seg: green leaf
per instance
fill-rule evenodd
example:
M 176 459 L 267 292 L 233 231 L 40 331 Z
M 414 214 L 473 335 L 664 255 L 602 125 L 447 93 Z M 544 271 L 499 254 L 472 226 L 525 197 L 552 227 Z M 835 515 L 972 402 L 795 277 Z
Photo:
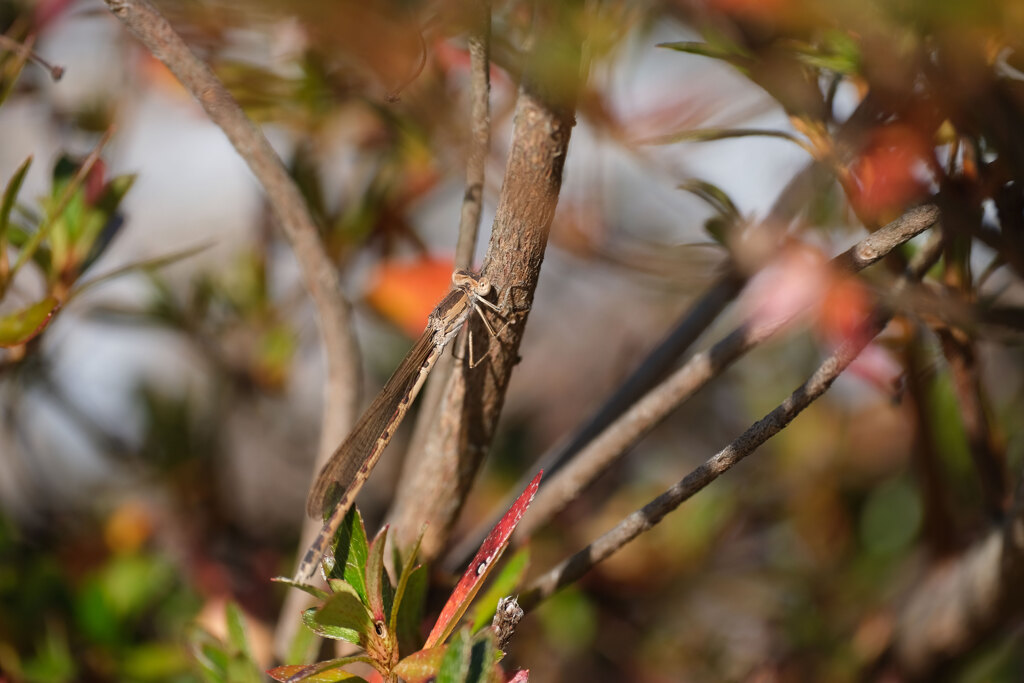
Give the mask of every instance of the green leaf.
M 317 587 L 297 581 L 287 577 L 273 577 L 271 581 L 301 590 L 316 598 L 322 602 L 326 602 L 330 597 L 331 594 Z
M 333 683 L 337 681 L 347 681 L 351 683 L 366 683 L 365 679 L 340 668 L 345 665 L 357 662 L 372 664 L 371 660 L 364 656 L 351 656 L 320 662 L 313 665 L 296 665 L 280 666 L 266 672 L 277 681 L 302 681 L 306 683 Z
M 361 645 L 361 640 L 360 633 L 354 629 L 345 627 L 319 623 L 317 620 L 319 609 L 314 607 L 305 610 L 302 615 L 302 621 L 312 632 L 321 637 L 337 640 L 343 640 L 357 645 Z
M 47 237 L 51 237 L 49 262 L 52 268 L 65 265 L 69 246 L 65 230 L 54 230 L 58 223 L 66 222 L 75 223 L 84 203 L 84 195 L 79 189 L 90 171 L 99 159 L 99 153 L 110 137 L 109 130 L 83 164 L 71 175 L 70 162 L 62 158 L 55 166 L 53 194 L 52 199 L 44 201 L 47 210 L 45 219 L 23 245 L 9 275 L 12 279 L 24 264 L 35 256 L 37 251 Z M 56 275 L 51 272 L 47 274 L 52 278 Z
M 182 675 L 190 672 L 190 662 L 179 644 L 175 642 L 149 642 L 135 645 L 121 655 L 119 671 L 121 680 L 144 681 L 158 681 L 179 680 Z
M 718 44 L 710 42 L 686 41 L 656 43 L 656 47 L 668 49 L 675 51 L 731 62 L 745 56 L 735 45 Z
M 469 668 L 464 680 L 468 683 L 490 683 L 501 679 L 496 674 L 497 655 L 498 651 L 496 646 L 494 633 L 489 630 L 485 630 L 473 637 L 471 649 Z
M 5 258 L 7 243 L 7 237 L 10 215 L 26 175 L 31 165 L 33 159 L 30 155 L 18 168 L 7 183 L 0 205 L 0 265 L 0 276 L 6 268 L 6 262 Z
M 25 680 L 36 681 L 42 683 L 62 683 L 66 681 L 72 681 L 76 679 L 76 668 L 75 661 L 70 648 L 67 635 L 60 625 L 48 625 L 43 640 L 36 645 L 36 654 L 25 663 L 23 671 Z
M 5 61 L 3 65 L 3 84 L 0 90 L 0 106 L 4 103 L 13 90 L 30 56 L 30 50 L 32 46 L 32 40 L 24 46 L 26 49 L 13 51 L 13 59 Z
M 354 588 L 364 605 L 368 605 L 367 593 L 364 579 L 368 553 L 368 545 L 363 520 L 354 505 L 341 524 L 335 536 L 332 552 L 324 558 L 325 572 L 328 579 L 340 579 Z
M 525 547 L 517 551 L 508 561 L 485 593 L 476 600 L 471 619 L 471 632 L 475 633 L 492 622 L 498 600 L 511 594 L 519 583 L 529 564 L 529 549 Z
M 749 137 L 761 137 L 778 138 L 792 142 L 810 153 L 811 151 L 807 144 L 800 138 L 789 132 L 771 129 L 735 128 L 708 128 L 706 129 L 690 129 L 655 138 L 647 142 L 647 144 L 671 144 L 683 142 L 706 142 Z
M 435 683 L 463 683 L 466 679 L 469 672 L 472 652 L 468 630 L 462 629 L 455 633 L 449 642 L 449 646 L 442 659 Z
M 718 214 L 707 219 L 704 224 L 704 229 L 715 242 L 720 245 L 727 245 L 730 232 L 734 224 Z
M 396 546 L 394 554 L 396 571 L 399 571 L 399 580 L 395 590 L 392 607 L 390 611 L 389 628 L 392 633 L 402 633 L 398 625 L 398 617 L 411 575 L 416 568 L 415 562 L 425 530 L 425 526 L 421 531 L 413 547 L 410 552 L 408 561 L 403 565 L 399 552 Z
M 874 557 L 891 556 L 906 552 L 919 534 L 923 516 L 921 499 L 918 489 L 905 478 L 895 478 L 875 487 L 866 501 L 860 517 L 859 528 L 862 546 Z
M 137 174 L 124 174 L 113 178 L 106 184 L 101 195 L 96 200 L 92 206 L 108 217 L 117 211 L 122 201 L 134 184 L 137 178 Z
M 373 540 L 370 546 L 365 569 L 365 581 L 367 597 L 367 605 L 374 620 L 384 622 L 389 614 L 385 611 L 384 590 L 385 583 L 390 588 L 390 581 L 385 578 L 386 571 L 383 560 L 388 526 L 384 526 Z
M 586 595 L 572 585 L 554 595 L 543 603 L 536 612 L 545 630 L 545 638 L 558 652 L 575 653 L 584 651 L 591 646 L 596 635 L 596 625 L 598 621 L 596 611 Z
M 320 651 L 322 641 L 314 632 L 306 628 L 295 629 L 294 635 L 288 646 L 284 661 L 309 663 L 314 661 Z
M 693 194 L 707 203 L 724 218 L 731 221 L 739 220 L 741 215 L 737 207 L 726 192 L 712 183 L 696 179 L 690 179 L 680 184 L 678 188 Z
M 247 640 L 243 614 L 237 604 L 232 601 L 228 601 L 225 607 L 225 620 L 227 625 L 229 641 L 233 648 L 251 661 L 252 657 Z
M 221 643 L 204 629 L 193 625 L 188 631 L 188 642 L 194 658 L 201 668 L 205 678 L 210 681 L 225 681 L 229 657 Z
M 0 317 L 0 348 L 16 346 L 28 342 L 43 331 L 59 308 L 59 301 L 54 297 L 50 296 L 22 310 Z
M 121 618 L 133 618 L 144 613 L 155 605 L 177 581 L 177 575 L 174 569 L 169 563 L 154 556 L 128 555 L 114 556 L 97 575 L 97 579 L 110 606 Z
M 427 568 L 421 565 L 409 571 L 400 602 L 396 596 L 396 606 L 397 620 L 391 631 L 397 634 L 400 652 L 411 652 L 420 648 L 423 642 L 420 632 L 428 586 Z
M 356 592 L 350 584 L 340 583 L 341 590 L 330 597 L 322 607 L 306 610 L 303 615 L 303 621 L 319 635 L 334 639 L 340 639 L 360 645 L 365 645 L 373 628 L 372 617 Z
M 87 209 L 88 220 L 84 223 L 87 228 L 79 238 L 75 246 L 75 252 L 78 259 L 77 270 L 80 275 L 91 267 L 105 251 L 119 232 L 124 223 L 123 217 L 117 211 L 124 197 L 133 185 L 136 178 L 134 174 L 116 176 L 108 182 L 100 196 Z
M 862 60 L 860 46 L 852 36 L 842 31 L 829 31 L 820 45 L 815 45 L 799 42 L 794 42 L 794 50 L 799 60 L 810 66 L 843 75 L 852 75 L 860 72 Z

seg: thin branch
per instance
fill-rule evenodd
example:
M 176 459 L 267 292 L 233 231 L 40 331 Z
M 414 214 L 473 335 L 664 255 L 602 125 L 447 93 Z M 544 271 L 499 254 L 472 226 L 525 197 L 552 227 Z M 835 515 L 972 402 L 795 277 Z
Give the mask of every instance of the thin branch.
M 666 515 L 712 482 L 789 424 L 801 412 L 828 389 L 834 381 L 884 327 L 892 315 L 885 311 L 866 322 L 862 332 L 850 338 L 822 363 L 806 382 L 766 416 L 749 427 L 741 436 L 641 509 L 629 515 L 614 528 L 585 548 L 536 579 L 519 599 L 523 609 L 529 610 L 561 588 L 579 579 L 594 566 L 655 525 Z M 941 254 L 941 239 L 935 239 L 917 254 L 899 284 L 920 278 Z
M 466 188 L 461 211 L 458 241 L 455 260 L 457 268 L 471 268 L 476 245 L 482 207 L 485 176 L 485 165 L 490 143 L 490 109 L 489 105 L 490 85 L 489 77 L 490 61 L 490 41 L 491 19 L 489 0 L 476 0 L 473 9 L 478 13 L 476 31 L 469 37 L 471 110 L 471 133 L 466 175 Z
M 482 209 L 485 167 L 490 145 L 490 109 L 489 105 L 490 85 L 489 76 L 490 64 L 489 60 L 491 16 L 489 0 L 477 0 L 473 8 L 477 13 L 475 30 L 469 39 L 470 67 L 471 133 L 467 158 L 466 185 L 461 211 L 455 259 L 455 268 L 472 269 Z M 426 445 L 426 440 L 438 418 L 438 411 L 455 361 L 454 347 L 440 358 L 428 381 L 408 450 L 409 453 L 422 453 Z
M 264 135 L 244 113 L 236 101 L 205 63 L 198 59 L 160 13 L 147 0 L 105 0 L 110 10 L 178 79 L 203 108 L 210 119 L 221 128 L 262 185 L 271 208 L 280 223 L 300 265 L 304 284 L 316 308 L 319 327 L 323 338 L 327 369 L 323 425 L 319 451 L 321 458 L 327 457 L 349 428 L 357 411 L 360 378 L 358 346 L 350 322 L 349 305 L 342 294 L 335 267 L 327 255 L 314 222 L 300 192 Z
M 901 349 L 907 396 L 904 400 L 910 402 L 909 411 L 913 417 L 913 442 L 911 448 L 911 466 L 921 494 L 923 511 L 922 538 L 932 557 L 944 557 L 956 551 L 956 527 L 942 478 L 939 450 L 936 442 L 933 419 L 928 406 L 928 397 L 933 389 L 934 379 L 925 365 L 922 325 L 913 323 L 910 337 Z
M 302 195 L 264 135 L 245 115 L 240 106 L 206 64 L 197 58 L 161 14 L 147 0 L 104 0 L 110 10 L 178 79 L 203 108 L 210 120 L 221 128 L 263 187 L 269 204 L 281 226 L 300 266 L 301 277 L 317 311 L 317 322 L 323 342 L 326 370 L 322 424 L 315 473 L 351 427 L 358 409 L 361 380 L 358 345 L 350 318 L 350 306 L 342 294 L 337 272 L 326 251 Z M 303 594 L 292 592 L 286 600 L 276 638 L 279 652 L 283 651 L 297 626 Z M 319 525 L 313 520 L 305 520 L 300 548 L 317 532 Z
M 61 79 L 65 70 L 63 66 L 51 64 L 32 49 L 32 42 L 34 42 L 34 36 L 24 43 L 19 42 L 4 34 L 0 34 L 0 49 L 5 49 L 17 53 L 24 59 L 30 60 L 49 72 L 51 79 L 55 82 Z
M 545 482 L 516 532 L 513 543 L 521 542 L 575 498 L 651 430 L 690 397 L 747 352 L 765 341 L 790 322 L 791 317 L 775 319 L 757 324 L 746 321 L 706 351 L 696 354 L 661 384 L 648 393 L 605 429 L 564 468 Z M 896 248 L 934 224 L 938 217 L 938 208 L 928 205 L 914 209 L 869 236 L 832 260 L 833 267 L 856 271 L 875 263 Z
M 444 547 L 482 458 L 491 442 L 514 365 L 536 284 L 559 194 L 563 166 L 573 125 L 576 92 L 563 81 L 546 87 L 538 78 L 549 67 L 538 64 L 539 69 L 530 69 L 517 101 L 513 139 L 482 274 L 491 280 L 512 322 L 498 340 L 489 338 L 479 318 L 469 325 L 474 340 L 491 340 L 487 360 L 472 370 L 464 363 L 449 379 L 443 403 L 423 451 L 408 459 L 390 516 L 399 546 L 411 544 L 425 522 L 428 526 L 421 547 L 421 557 L 430 562 Z M 578 74 L 580 44 L 564 45 L 562 56 L 573 53 Z M 557 24 L 556 20 L 541 30 L 553 30 Z

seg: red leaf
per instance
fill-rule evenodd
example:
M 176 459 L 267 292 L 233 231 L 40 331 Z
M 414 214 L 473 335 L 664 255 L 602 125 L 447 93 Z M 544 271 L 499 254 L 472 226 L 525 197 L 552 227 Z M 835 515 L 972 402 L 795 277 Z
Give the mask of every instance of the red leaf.
M 507 546 L 510 537 L 533 499 L 544 471 L 540 471 L 535 477 L 498 523 L 494 527 L 483 543 L 450 596 L 424 645 L 425 650 L 440 643 L 449 635 L 488 575 Z
M 851 165 L 850 170 L 853 182 L 848 188 L 851 203 L 858 212 L 866 218 L 883 222 L 894 212 L 899 213 L 927 193 L 934 154 L 927 140 L 915 129 L 909 125 L 897 123 L 882 126 L 871 132 L 869 140 L 861 154 Z

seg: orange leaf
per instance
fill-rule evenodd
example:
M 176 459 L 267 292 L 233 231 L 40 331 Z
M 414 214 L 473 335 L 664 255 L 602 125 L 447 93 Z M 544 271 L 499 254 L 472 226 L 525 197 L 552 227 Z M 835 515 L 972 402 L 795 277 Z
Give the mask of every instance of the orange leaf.
M 854 337 L 862 332 L 865 322 L 873 308 L 871 298 L 863 284 L 854 277 L 834 276 L 825 291 L 821 302 L 818 323 L 821 332 L 826 339 L 842 341 Z
M 885 221 L 891 214 L 900 212 L 926 194 L 930 180 L 929 173 L 933 158 L 932 148 L 918 131 L 906 124 L 893 124 L 880 127 L 873 131 L 861 154 L 851 165 L 850 170 L 853 181 L 848 188 L 850 200 L 857 212 L 869 220 Z
M 365 299 L 376 311 L 395 324 L 412 337 L 417 337 L 424 329 L 428 316 L 450 287 L 453 263 L 450 259 L 426 258 L 414 262 L 400 263 L 385 263 L 379 266 L 372 277 L 372 283 Z

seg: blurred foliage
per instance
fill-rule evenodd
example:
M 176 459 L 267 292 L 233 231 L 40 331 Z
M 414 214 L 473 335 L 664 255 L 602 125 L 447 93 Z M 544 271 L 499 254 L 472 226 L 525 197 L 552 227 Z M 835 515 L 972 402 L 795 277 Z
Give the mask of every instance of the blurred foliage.
M 776 138 L 794 142 L 828 177 L 798 198 L 800 219 L 787 228 L 792 242 L 846 242 L 850 225 L 875 229 L 922 200 L 940 205 L 948 244 L 927 288 L 937 305 L 900 301 L 904 329 L 887 332 L 885 354 L 903 382 L 898 391 L 878 363 L 851 369 L 871 387 L 868 398 L 816 404 L 750 462 L 700 495 L 524 622 L 502 667 L 528 666 L 536 680 L 860 680 L 884 657 L 895 627 L 894 606 L 928 564 L 970 546 L 992 523 L 956 361 L 934 335 L 949 329 L 982 359 L 978 393 L 989 421 L 989 444 L 1007 483 L 1004 506 L 1022 461 L 1019 288 L 1024 266 L 1024 13 L 1020 2 L 854 2 L 850 0 L 714 0 L 662 3 L 596 2 L 494 3 L 492 22 L 494 129 L 506 130 L 517 86 L 531 68 L 545 93 L 579 101 L 579 120 L 636 158 L 647 158 L 640 137 L 689 162 L 688 149 Z M 80 500 L 0 517 L 0 679 L 15 681 L 257 681 L 272 664 L 265 632 L 274 626 L 280 597 L 265 580 L 288 569 L 296 537 L 263 540 L 231 506 L 237 496 L 224 464 L 231 418 L 249 409 L 262 429 L 287 418 L 303 349 L 313 335 L 288 281 L 280 239 L 267 233 L 183 283 L 158 270 L 195 249 L 105 272 L 99 264 L 129 223 L 121 208 L 135 177 L 108 176 L 94 132 L 106 130 L 123 103 L 112 97 L 54 115 L 61 133 L 98 147 L 88 158 L 59 153 L 54 163 L 27 158 L 5 179 L 0 211 L 0 381 L 3 395 L 0 457 L 44 468 L 17 427 L 33 418 L 32 392 L 44 388 L 59 407 L 48 379 L 62 350 L 46 343 L 50 328 L 90 285 L 143 270 L 146 297 L 89 308 L 89 320 L 159 329 L 187 342 L 209 384 L 177 394 L 149 385 L 136 389 L 140 437 L 125 440 L 91 428 L 103 457 L 146 485 L 143 508 L 85 491 Z M 472 19 L 462 2 L 162 2 L 173 22 L 254 119 L 286 132 L 295 142 L 286 160 L 340 269 L 369 269 L 380 277 L 364 299 L 388 320 L 415 334 L 447 268 L 423 234 L 425 206 L 462 181 L 467 142 L 465 42 Z M 811 335 L 773 342 L 721 379 L 724 388 L 681 412 L 678 431 L 653 436 L 643 464 L 626 463 L 537 537 L 530 564 L 545 568 L 602 533 L 680 476 L 691 464 L 771 407 L 886 294 L 914 247 L 902 248 L 887 265 L 856 279 L 824 274 L 821 260 L 758 243 L 762 233 L 739 208 L 739 190 L 720 180 L 667 178 L 711 207 L 701 219 L 719 257 L 756 269 L 787 258 L 788 272 L 759 303 L 775 306 L 784 293 L 817 301 Z M 411 556 L 384 570 L 383 535 L 371 543 L 353 516 L 340 543 L 346 561 L 329 566 L 330 585 L 304 619 L 318 634 L 357 643 L 387 672 L 405 661 L 410 678 L 485 680 L 498 653 L 485 627 L 494 598 L 521 583 L 526 555 L 515 556 L 471 613 L 472 630 L 455 630 L 445 644 L 423 650 L 422 625 L 451 587 L 437 584 Z M 651 135 L 616 97 L 612 77 L 581 82 L 568 42 L 586 36 L 584 75 L 604 76 L 636 50 L 680 63 L 725 65 L 757 88 L 789 119 L 785 131 L 691 112 L 724 104 L 700 82 L 657 82 L 674 119 Z M 627 266 L 660 258 L 672 276 L 690 268 L 670 243 L 643 245 L 636 260 L 616 241 L 625 233 L 597 201 L 571 231 L 558 215 L 551 241 L 576 255 Z M 957 681 L 1015 681 L 1024 670 L 1019 629 L 995 634 L 943 674 Z M 27 44 L 79 16 L 74 2 L 0 2 L 0 29 Z M 0 104 L 47 102 L 41 74 L 23 51 L 0 50 Z M 171 90 L 170 77 L 147 58 L 133 56 L 143 77 L 122 88 L 126 104 L 139 84 Z M 296 664 L 275 670 L 279 679 L 307 673 L 307 680 L 347 680 L 338 659 L 312 670 Z M 517 465 L 535 450 L 529 438 L 504 434 Z M 25 196 L 28 176 L 46 167 L 41 197 Z M 294 661 L 318 660 L 305 630 Z M 531 39 L 532 22 L 550 15 L 554 29 Z M 384 643 L 371 627 L 382 609 L 389 630 Z
M 177 643 L 198 608 L 198 597 L 179 577 L 176 567 L 163 555 L 135 544 L 130 547 L 96 547 L 94 539 L 99 532 L 97 520 L 78 520 L 76 532 L 42 545 L 29 546 L 7 522 L 0 522 L 0 563 L 4 567 L 0 592 L 0 642 L 0 669 L 13 680 L 51 682 L 91 680 L 192 681 L 190 659 Z

